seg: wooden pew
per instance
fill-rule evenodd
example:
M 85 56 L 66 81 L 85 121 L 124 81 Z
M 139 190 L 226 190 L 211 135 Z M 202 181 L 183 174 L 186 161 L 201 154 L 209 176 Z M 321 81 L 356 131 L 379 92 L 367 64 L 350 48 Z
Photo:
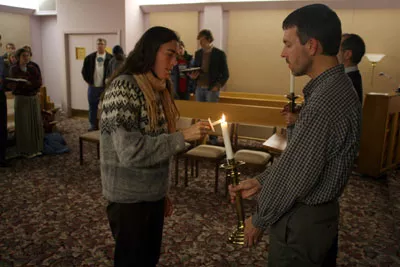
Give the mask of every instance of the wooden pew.
M 274 100 L 287 101 L 287 99 L 285 95 L 284 94 L 280 95 L 274 94 L 267 94 L 255 93 L 239 92 L 221 91 L 220 93 L 220 97 L 229 97 L 244 98 L 257 99 L 270 100 Z
M 9 133 L 15 131 L 15 125 L 14 106 L 14 94 L 13 96 L 11 92 L 6 92 L 7 104 L 7 128 Z
M 279 107 L 281 108 L 289 102 L 285 95 L 263 94 L 256 93 L 236 92 L 230 92 L 220 91 L 220 98 L 219 102 L 222 103 L 238 104 L 245 105 L 252 105 L 272 107 Z M 300 98 L 296 101 L 300 103 L 304 100 Z
M 51 102 L 50 98 L 47 94 L 46 87 L 42 86 L 39 92 L 40 103 L 42 114 L 44 125 L 46 132 L 51 132 L 54 126 L 58 123 L 55 119 L 56 114 L 59 110 L 59 108 L 55 108 L 53 102 Z M 15 125 L 14 102 L 14 95 L 10 92 L 6 92 L 7 102 L 7 128 L 9 133 L 15 131 Z
M 272 107 L 248 105 L 203 102 L 175 100 L 175 102 L 182 117 L 205 119 L 210 118 L 214 121 L 220 119 L 224 113 L 228 122 L 242 123 L 271 126 L 285 126 L 284 120 L 280 113 L 282 108 Z
M 244 105 L 251 105 L 271 107 L 277 107 L 281 108 L 289 102 L 285 95 L 263 94 L 257 93 L 235 92 L 231 92 L 221 91 L 219 101 L 221 103 L 237 104 Z M 300 97 L 297 99 L 297 103 L 302 103 L 304 98 Z M 191 96 L 190 99 L 191 101 L 195 101 L 195 96 Z
M 269 107 L 278 107 L 282 109 L 288 102 L 288 100 L 271 99 L 267 99 L 247 98 L 238 97 L 226 96 L 220 96 L 219 103 L 239 104 L 244 105 L 264 106 Z

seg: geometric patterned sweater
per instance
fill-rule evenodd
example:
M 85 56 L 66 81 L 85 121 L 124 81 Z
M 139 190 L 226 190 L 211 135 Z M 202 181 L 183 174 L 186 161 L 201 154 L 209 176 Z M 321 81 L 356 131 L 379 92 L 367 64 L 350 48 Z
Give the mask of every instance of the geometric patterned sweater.
M 102 190 L 105 198 L 111 202 L 124 203 L 134 203 L 146 201 L 156 201 L 165 197 L 169 183 L 169 162 L 172 156 L 185 148 L 184 136 L 178 132 L 169 134 L 166 120 L 160 99 L 156 99 L 159 106 L 159 120 L 154 131 L 150 130 L 144 95 L 132 75 L 123 74 L 117 77 L 106 91 L 102 103 L 100 149 Z

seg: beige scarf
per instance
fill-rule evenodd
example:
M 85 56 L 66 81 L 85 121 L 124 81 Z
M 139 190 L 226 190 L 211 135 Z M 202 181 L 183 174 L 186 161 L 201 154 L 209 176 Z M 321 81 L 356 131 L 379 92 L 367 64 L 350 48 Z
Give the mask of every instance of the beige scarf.
M 157 101 L 156 94 L 159 94 L 161 100 L 164 113 L 168 123 L 168 129 L 170 134 L 176 131 L 176 122 L 179 116 L 179 113 L 177 108 L 172 97 L 171 89 L 171 83 L 172 84 L 170 80 L 161 80 L 154 76 L 154 75 L 151 71 L 144 74 L 134 74 L 134 77 L 139 87 L 142 91 L 144 95 L 146 101 L 147 111 L 148 112 L 150 129 L 155 130 L 157 126 L 159 118 L 159 107 Z

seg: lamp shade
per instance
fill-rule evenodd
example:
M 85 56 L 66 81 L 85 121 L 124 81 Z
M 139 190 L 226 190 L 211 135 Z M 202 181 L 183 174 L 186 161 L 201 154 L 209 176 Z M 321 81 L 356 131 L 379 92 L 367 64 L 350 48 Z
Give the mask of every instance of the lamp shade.
M 369 53 L 365 54 L 365 55 L 370 62 L 375 63 L 380 62 L 385 55 L 386 54 L 384 54 Z

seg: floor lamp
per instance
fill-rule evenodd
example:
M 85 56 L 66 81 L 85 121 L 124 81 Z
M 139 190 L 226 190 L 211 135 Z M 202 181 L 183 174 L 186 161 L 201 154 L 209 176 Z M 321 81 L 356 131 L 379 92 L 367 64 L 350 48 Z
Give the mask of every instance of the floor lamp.
M 371 64 L 372 66 L 371 84 L 372 88 L 373 86 L 374 74 L 375 68 L 377 64 L 377 63 L 381 61 L 385 55 L 385 54 L 367 53 L 365 55 Z

